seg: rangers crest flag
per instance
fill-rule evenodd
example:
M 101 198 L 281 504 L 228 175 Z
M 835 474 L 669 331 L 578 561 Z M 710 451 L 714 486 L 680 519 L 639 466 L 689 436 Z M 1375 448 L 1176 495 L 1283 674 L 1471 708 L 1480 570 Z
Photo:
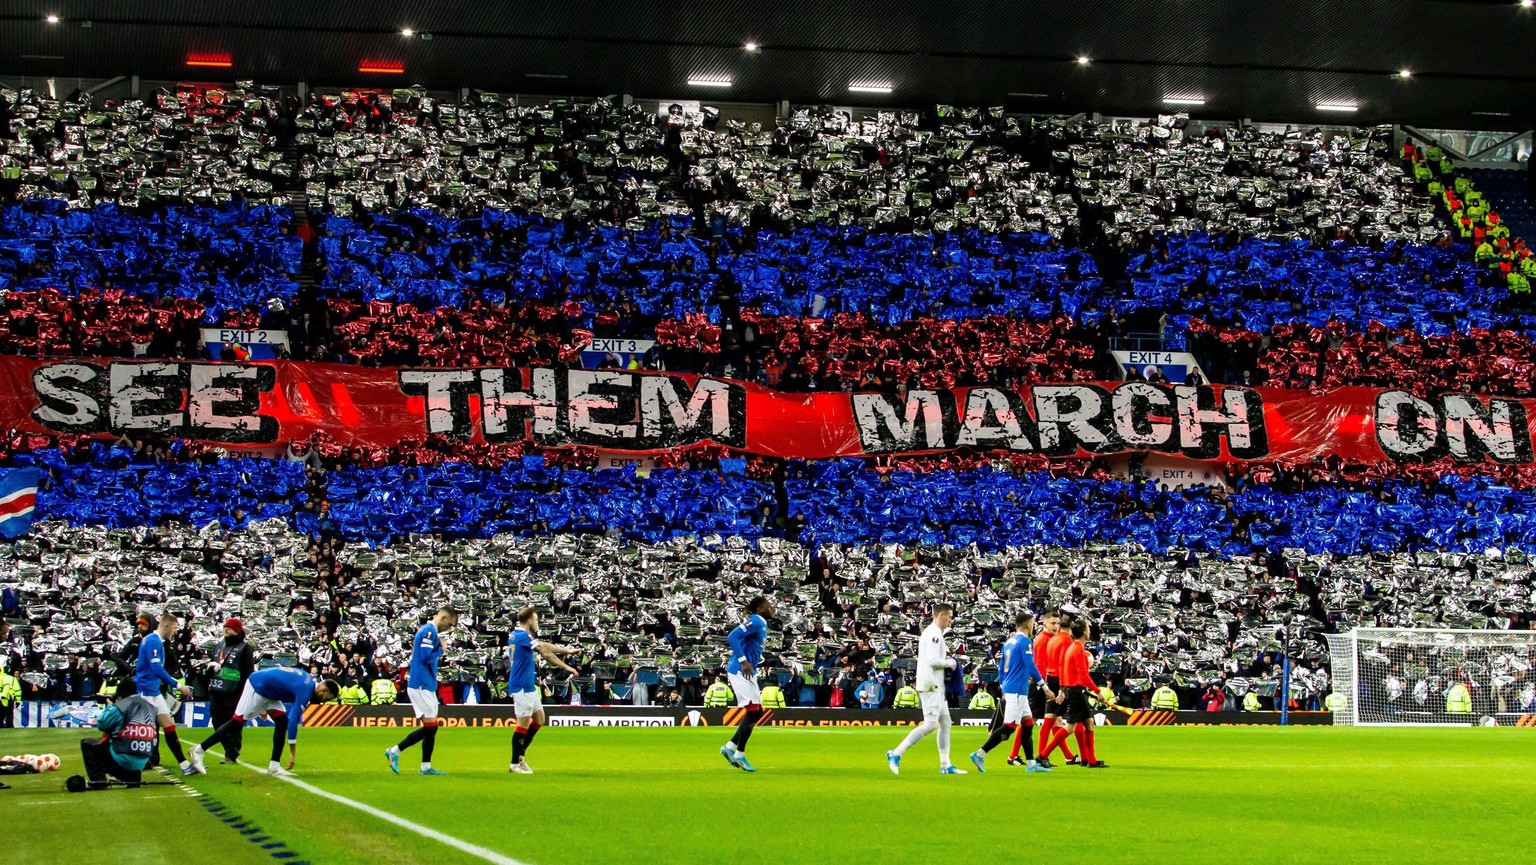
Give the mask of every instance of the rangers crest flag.
M 15 538 L 25 534 L 33 522 L 39 475 L 39 470 L 35 468 L 0 470 L 0 537 Z

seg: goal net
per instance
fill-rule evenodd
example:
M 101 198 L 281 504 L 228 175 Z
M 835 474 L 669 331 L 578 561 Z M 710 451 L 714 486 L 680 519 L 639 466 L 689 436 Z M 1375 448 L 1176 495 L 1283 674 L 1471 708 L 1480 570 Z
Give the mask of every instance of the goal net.
M 1474 725 L 1529 726 L 1536 718 L 1536 631 L 1440 630 L 1375 628 L 1328 635 L 1333 692 L 1346 698 L 1347 705 L 1333 714 L 1335 725 Z

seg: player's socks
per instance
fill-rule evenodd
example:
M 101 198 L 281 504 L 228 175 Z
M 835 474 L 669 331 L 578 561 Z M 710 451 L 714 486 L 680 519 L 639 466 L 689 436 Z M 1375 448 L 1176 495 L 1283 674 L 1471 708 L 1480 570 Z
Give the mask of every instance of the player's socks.
M 524 738 L 524 745 L 523 752 L 525 757 L 528 750 L 531 746 L 533 740 L 539 730 L 543 727 L 536 723 L 532 723 L 528 728 Z
M 761 707 L 754 705 L 749 705 L 745 710 L 741 719 L 731 740 L 738 752 L 744 752 L 756 724 L 764 713 Z
M 1070 734 L 1070 730 L 1063 726 L 1058 725 L 1053 732 L 1051 740 L 1041 754 L 1042 759 L 1058 747 L 1063 747 Z
M 173 756 L 178 765 L 185 765 L 187 761 L 184 753 L 174 724 L 164 728 L 163 732 L 165 741 Z
M 423 727 L 426 732 L 422 740 L 422 764 L 423 768 L 430 768 L 431 761 L 435 745 L 435 741 L 438 728 L 434 722 L 432 725 Z
M 285 719 L 274 722 L 272 752 L 271 761 L 274 765 L 279 763 L 281 756 L 284 743 L 287 725 Z
M 1079 751 L 1083 756 L 1085 762 L 1093 762 L 1089 755 L 1089 747 L 1087 743 L 1087 732 L 1084 724 L 1077 724 L 1072 727 L 1073 736 L 1078 746 Z
M 527 728 L 518 726 L 515 730 L 512 740 L 512 763 L 517 764 L 522 759 L 526 746 Z
M 934 722 L 924 721 L 912 730 L 893 751 L 896 756 L 900 757 L 911 747 L 937 729 L 938 725 Z
M 413 729 L 396 747 L 397 754 L 406 750 L 422 741 L 427 736 L 426 732 L 427 728 L 423 726 Z
M 987 753 L 1007 739 L 1016 732 L 1017 726 L 1009 724 L 994 729 L 980 749 L 982 753 Z M 1017 755 L 1016 749 L 1013 756 Z
M 1055 719 L 1051 717 L 1046 717 L 1041 721 L 1038 737 L 1038 747 L 1041 757 L 1047 756 L 1047 748 L 1052 736 L 1052 731 L 1055 723 Z
M 205 753 L 217 744 L 224 742 L 227 737 L 233 734 L 233 731 L 243 726 L 245 722 L 243 718 L 237 715 L 223 725 L 216 729 L 213 734 L 204 741 L 199 747 Z
M 1060 718 L 1055 718 L 1048 722 L 1051 726 L 1051 734 L 1039 754 L 1039 758 L 1046 758 L 1053 751 L 1058 748 L 1061 750 L 1066 760 L 1076 759 L 1067 742 L 1070 735 L 1070 727 Z
M 1082 741 L 1082 751 L 1085 765 L 1093 765 L 1098 762 L 1096 754 L 1095 741 L 1095 734 L 1093 729 L 1085 727 L 1084 734 Z
M 937 744 L 940 760 L 943 767 L 951 766 L 950 756 L 951 744 L 950 738 L 951 724 L 947 715 L 941 715 L 941 720 L 938 726 Z
M 1010 762 L 1018 759 L 1022 744 L 1029 735 L 1027 728 L 1023 725 L 1017 725 L 1014 731 L 1013 741 L 1009 757 Z
M 1029 729 L 1034 723 L 1032 718 L 1026 717 L 1023 724 L 1020 725 L 1020 734 L 1015 741 L 1015 749 L 1022 745 L 1026 760 L 1033 762 L 1035 757 L 1035 753 L 1034 740 Z

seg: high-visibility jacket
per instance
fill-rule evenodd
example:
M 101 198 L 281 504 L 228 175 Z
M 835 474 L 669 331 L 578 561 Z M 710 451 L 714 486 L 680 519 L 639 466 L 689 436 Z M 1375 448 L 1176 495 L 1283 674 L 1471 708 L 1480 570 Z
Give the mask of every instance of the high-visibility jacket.
M 731 688 L 723 682 L 716 682 L 706 690 L 704 701 L 704 707 L 725 707 L 734 701 L 734 694 Z
M 1261 710 L 1261 705 L 1258 695 L 1251 691 L 1245 695 L 1243 702 L 1243 710 L 1251 712 Z
M 20 701 L 22 693 L 19 678 L 18 678 L 0 670 L 0 704 L 12 705 Z
M 394 703 L 398 694 L 398 690 L 394 682 L 387 678 L 381 678 L 374 681 L 371 686 L 371 701 L 373 705 L 388 705 Z
M 341 704 L 348 705 L 366 705 L 369 701 L 369 696 L 360 685 L 352 684 L 343 687 L 339 696 Z
M 996 706 L 996 700 L 990 692 L 983 688 L 978 688 L 968 704 L 968 709 L 975 710 L 993 710 Z
M 786 703 L 784 693 L 780 687 L 776 685 L 768 685 L 762 689 L 761 694 L 762 704 L 764 708 L 786 708 Z
M 1161 710 L 1177 710 L 1179 705 L 1177 694 L 1171 687 L 1164 685 L 1155 690 L 1151 702 L 1151 708 Z
M 1451 687 L 1446 697 L 1446 712 L 1453 714 L 1471 714 L 1473 710 L 1470 691 L 1464 683 L 1459 682 Z
M 1336 692 L 1332 692 L 1326 697 L 1324 703 L 1326 710 L 1336 713 L 1348 711 L 1348 699 L 1343 694 Z
M 920 699 L 917 690 L 910 685 L 903 685 L 896 693 L 893 700 L 893 708 L 916 708 L 920 707 Z

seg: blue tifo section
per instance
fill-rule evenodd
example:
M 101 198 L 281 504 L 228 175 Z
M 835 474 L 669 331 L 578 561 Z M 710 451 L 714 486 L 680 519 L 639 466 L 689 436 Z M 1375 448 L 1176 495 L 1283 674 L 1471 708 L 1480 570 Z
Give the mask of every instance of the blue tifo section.
M 1277 323 L 1321 324 L 1334 317 L 1360 328 L 1374 319 L 1395 327 L 1408 322 L 1426 336 L 1511 322 L 1536 334 L 1536 316 L 1499 311 L 1506 290 L 1470 260 L 1465 248 L 1395 244 L 1382 248 L 1252 239 L 1224 246 L 1200 234 L 1165 238 L 1152 253 L 1132 259 L 1120 287 L 1108 294 L 1093 259 L 1083 251 L 1060 247 L 1046 234 L 993 235 L 970 230 L 929 237 L 868 232 L 856 227 L 814 226 L 783 235 L 758 233 L 754 248 L 735 254 L 658 222 L 639 232 L 605 226 L 568 234 L 563 225 L 495 210 L 464 220 L 420 210 L 356 220 L 329 216 L 320 225 L 319 250 L 327 264 L 321 294 L 457 308 L 479 298 L 493 303 L 630 296 L 647 316 L 676 317 L 702 312 L 718 323 L 717 289 L 726 288 L 745 306 L 759 306 L 773 314 L 806 315 L 823 310 L 867 310 L 877 321 L 891 323 L 925 315 L 959 318 L 998 314 L 1037 321 L 1063 313 L 1089 319 L 1106 311 L 1168 313 L 1177 331 L 1193 316 L 1219 316 L 1260 332 Z M 303 242 L 281 230 L 292 220 L 289 210 L 264 206 L 174 207 L 136 213 L 109 205 L 71 212 L 58 202 L 36 201 L 0 209 L 0 289 L 22 291 L 52 286 L 71 292 L 108 285 L 151 298 L 182 298 L 205 303 L 209 322 L 228 311 L 295 297 Z
M 1261 333 L 1276 323 L 1303 323 L 1318 327 L 1335 318 L 1361 329 L 1373 320 L 1394 327 L 1406 325 L 1429 337 L 1516 321 L 1529 333 L 1536 329 L 1536 316 L 1513 317 L 1495 311 L 1508 293 L 1503 285 L 1487 281 L 1488 270 L 1473 263 L 1465 248 L 1391 244 L 1380 250 L 1340 243 L 1323 249 L 1302 241 L 1248 240 L 1220 249 L 1204 235 L 1170 238 L 1159 251 L 1133 259 L 1128 268 L 1132 291 L 1111 304 L 1127 313 L 1149 310 L 1168 313 L 1175 329 L 1182 330 L 1190 318 L 1215 315 Z
M 851 461 L 791 465 L 788 513 L 807 517 L 806 542 L 976 545 L 985 550 L 1033 544 L 1076 545 L 1091 542 L 1135 542 L 1159 553 L 1175 546 L 1233 556 L 1288 547 L 1343 553 L 1429 549 L 1480 551 L 1490 546 L 1536 548 L 1536 493 L 1515 491 L 1480 480 L 1447 479 L 1429 494 L 1416 484 L 1387 481 L 1370 494 L 1333 487 L 1293 494 L 1258 484 L 1230 494 L 1227 505 L 1208 491 L 1161 491 L 1150 485 L 990 471 L 893 473 L 884 478 Z M 614 532 L 627 539 L 659 542 L 673 537 L 716 533 L 754 539 L 764 534 L 750 516 L 775 496 L 769 483 L 698 470 L 658 470 L 643 478 L 628 470 L 529 469 L 515 463 L 496 470 L 448 463 L 438 467 L 349 469 L 329 473 L 329 524 L 349 539 L 384 544 L 395 534 L 433 532 L 457 535 Z M 129 528 L 169 520 L 237 526 L 236 508 L 248 518 L 283 518 L 305 533 L 321 529 L 320 516 L 305 510 L 300 467 L 273 460 L 230 459 L 210 464 L 64 465 L 45 459 L 55 477 L 38 495 L 38 518 Z
M 35 201 L 0 208 L 0 290 L 15 291 L 53 287 L 72 294 L 87 288 L 113 287 L 151 299 L 197 299 L 209 307 L 208 320 L 213 322 L 222 311 L 259 306 L 275 298 L 291 301 L 300 287 L 289 277 L 301 271 L 303 246 L 299 238 L 279 231 L 293 219 L 288 209 L 268 206 L 170 207 L 144 214 L 104 204 L 89 210 L 69 210 L 60 201 Z
M 757 233 L 753 250 L 735 256 L 723 245 L 712 271 L 710 241 L 674 231 L 668 223 L 653 223 L 638 233 L 608 226 L 568 233 L 564 225 L 501 211 L 487 211 L 475 219 L 456 219 L 422 209 L 387 217 L 323 218 L 319 246 L 331 269 L 323 285 L 333 292 L 358 292 L 366 300 L 409 302 L 425 307 L 462 306 L 470 289 L 492 302 L 565 299 L 567 290 L 605 298 L 627 293 L 647 316 L 676 317 L 702 311 L 718 324 L 721 311 L 711 298 L 722 280 L 729 281 L 743 306 L 760 306 L 771 314 L 807 315 L 816 307 L 818 295 L 845 311 L 866 311 L 879 322 L 894 323 L 922 315 L 957 318 L 999 314 L 1037 320 L 1063 313 L 1078 314 L 1099 295 L 1101 286 L 1092 259 L 1079 251 L 1057 248 L 1048 234 L 992 235 L 970 230 L 936 237 L 871 233 L 861 228 L 820 225 L 783 234 Z M 468 246 L 475 260 L 455 265 L 450 255 Z

